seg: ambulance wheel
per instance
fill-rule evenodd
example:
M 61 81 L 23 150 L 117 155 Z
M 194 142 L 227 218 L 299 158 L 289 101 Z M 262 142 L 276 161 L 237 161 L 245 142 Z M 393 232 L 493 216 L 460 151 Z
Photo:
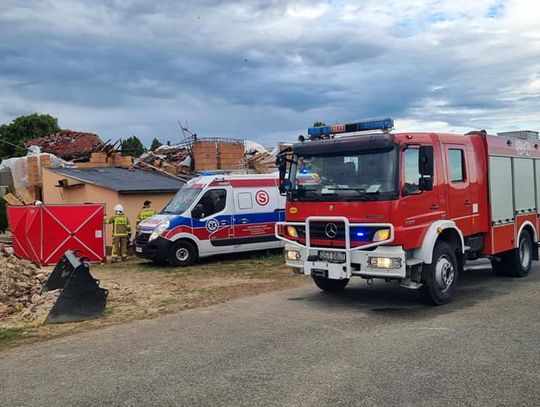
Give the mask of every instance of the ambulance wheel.
M 176 267 L 184 267 L 192 265 L 196 261 L 197 257 L 197 251 L 194 245 L 187 241 L 179 241 L 173 244 L 169 258 L 169 265 Z
M 533 244 L 531 236 L 528 231 L 525 230 L 520 234 L 518 247 L 506 254 L 507 272 L 508 276 L 521 278 L 527 276 L 531 270 L 533 254 Z
M 442 241 L 436 243 L 434 250 L 431 264 L 427 265 L 422 288 L 422 292 L 426 300 L 433 305 L 440 305 L 449 302 L 455 290 L 458 278 L 458 262 L 455 253 L 452 248 L 447 242 Z
M 313 279 L 318 288 L 326 292 L 338 292 L 343 290 L 347 285 L 350 279 L 342 279 L 340 280 L 330 279 L 318 276 L 312 276 Z

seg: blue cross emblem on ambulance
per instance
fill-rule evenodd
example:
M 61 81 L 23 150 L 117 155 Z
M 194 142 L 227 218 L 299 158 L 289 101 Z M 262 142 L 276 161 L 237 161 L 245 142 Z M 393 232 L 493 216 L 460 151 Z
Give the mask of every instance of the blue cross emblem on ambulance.
M 214 217 L 213 219 L 209 219 L 206 223 L 206 228 L 208 232 L 212 233 L 218 230 L 219 228 L 219 223 Z

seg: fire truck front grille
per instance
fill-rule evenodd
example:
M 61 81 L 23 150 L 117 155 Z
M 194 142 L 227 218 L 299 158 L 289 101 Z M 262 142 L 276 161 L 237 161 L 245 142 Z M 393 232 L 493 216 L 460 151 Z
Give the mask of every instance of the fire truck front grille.
M 310 239 L 334 240 L 345 241 L 345 224 L 342 222 L 310 222 Z
M 135 239 L 135 244 L 142 246 L 143 245 L 147 244 L 150 236 L 150 233 L 147 233 L 137 232 Z

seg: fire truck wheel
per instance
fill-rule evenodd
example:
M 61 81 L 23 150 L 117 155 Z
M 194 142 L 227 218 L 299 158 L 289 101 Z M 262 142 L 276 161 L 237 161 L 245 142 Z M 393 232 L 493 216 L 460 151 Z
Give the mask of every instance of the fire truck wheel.
M 508 270 L 508 258 L 507 253 L 501 253 L 498 257 L 498 259 L 492 259 L 491 262 L 492 268 L 494 273 L 499 276 L 507 276 L 509 275 Z
M 518 247 L 507 254 L 506 261 L 507 259 L 507 271 L 509 276 L 518 278 L 527 276 L 531 269 L 533 253 L 533 248 L 532 239 L 530 233 L 524 230 L 520 235 Z
M 343 279 L 339 280 L 331 279 L 326 278 L 317 276 L 312 276 L 315 283 L 320 289 L 326 292 L 337 292 L 343 290 L 349 282 L 349 279 Z
M 176 267 L 184 267 L 192 265 L 195 261 L 197 257 L 197 251 L 193 244 L 189 242 L 181 240 L 173 244 L 169 258 L 169 265 Z
M 458 262 L 455 253 L 452 248 L 447 242 L 442 241 L 435 244 L 431 265 L 428 266 L 426 274 L 424 278 L 424 283 L 422 287 L 422 291 L 427 301 L 435 305 L 440 305 L 448 302 L 451 298 L 457 284 L 458 276 Z

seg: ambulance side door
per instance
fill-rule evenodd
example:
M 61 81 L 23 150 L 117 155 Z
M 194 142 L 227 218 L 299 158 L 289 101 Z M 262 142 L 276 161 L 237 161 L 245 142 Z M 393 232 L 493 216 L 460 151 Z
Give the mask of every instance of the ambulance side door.
M 210 252 L 215 253 L 222 253 L 232 251 L 232 239 L 234 235 L 232 220 L 233 216 L 234 206 L 231 187 L 218 187 L 207 190 L 200 199 L 192 213 L 194 232 L 201 241 Z
M 275 240 L 274 229 L 274 225 L 279 219 L 280 214 L 279 207 L 279 196 L 277 188 L 273 187 L 254 187 L 252 188 L 233 188 L 234 193 L 235 213 L 233 217 L 235 240 L 236 244 L 241 245 L 261 243 L 269 242 Z

